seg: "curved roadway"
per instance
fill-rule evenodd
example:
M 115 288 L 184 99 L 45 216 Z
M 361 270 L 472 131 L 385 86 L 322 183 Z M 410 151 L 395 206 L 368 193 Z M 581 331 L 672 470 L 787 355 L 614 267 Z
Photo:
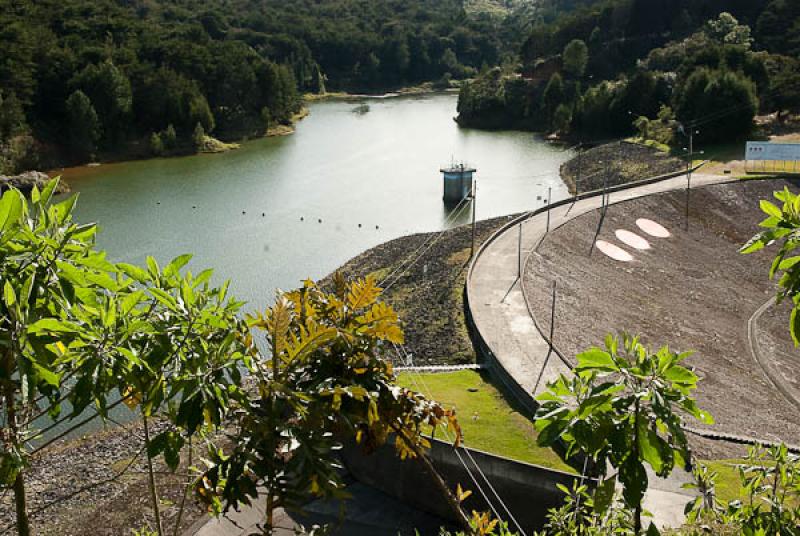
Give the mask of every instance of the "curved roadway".
M 570 369 L 555 352 L 551 351 L 547 338 L 538 328 L 527 307 L 519 275 L 528 258 L 545 236 L 547 230 L 548 214 L 541 212 L 504 228 L 482 245 L 470 268 L 466 284 L 466 302 L 476 334 L 491 357 L 495 368 L 499 367 L 499 375 L 527 407 L 535 406 L 532 395 L 541 393 L 549 382 Z M 654 521 L 660 526 L 680 526 L 684 519 L 683 508 L 688 500 L 687 493 L 679 485 L 689 479 L 689 475 L 676 472 L 670 479 L 657 481 L 651 476 L 651 485 L 644 504 L 654 515 Z M 609 205 L 647 195 L 686 188 L 686 174 L 676 177 L 647 184 L 637 185 L 609 194 Z M 554 229 L 581 215 L 601 207 L 600 194 L 554 208 L 550 212 L 550 230 Z M 692 173 L 692 188 L 732 181 L 729 177 L 724 177 Z M 522 251 L 521 268 L 518 247 L 520 242 Z
M 519 279 L 519 264 L 518 249 L 520 224 L 522 228 L 522 268 L 528 257 L 545 236 L 547 225 L 547 212 L 541 212 L 500 231 L 482 246 L 470 268 L 466 285 L 467 306 L 475 327 L 496 362 L 516 384 L 512 386 L 516 392 L 540 394 L 547 382 L 570 370 L 556 354 L 551 352 L 546 338 L 538 329 L 528 309 Z M 610 204 L 661 192 L 685 189 L 687 180 L 685 175 L 653 183 L 636 186 L 609 194 Z M 550 229 L 552 230 L 581 215 L 601 207 L 601 196 L 597 195 L 550 210 Z M 693 173 L 692 187 L 729 182 L 731 178 Z
M 758 308 L 748 320 L 747 325 L 747 335 L 749 348 L 753 358 L 762 370 L 767 379 L 784 397 L 788 402 L 800 410 L 800 400 L 797 398 L 795 389 L 790 385 L 772 362 L 764 356 L 759 344 L 756 331 L 758 321 L 769 308 L 774 305 L 776 301 L 774 296 Z

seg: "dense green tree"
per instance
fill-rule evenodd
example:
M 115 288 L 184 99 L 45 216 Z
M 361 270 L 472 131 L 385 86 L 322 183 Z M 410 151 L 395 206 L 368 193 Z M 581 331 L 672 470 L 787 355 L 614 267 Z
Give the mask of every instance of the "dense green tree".
M 0 141 L 21 133 L 25 131 L 27 127 L 25 115 L 22 104 L 13 92 L 5 95 L 0 91 Z
M 564 70 L 571 77 L 581 79 L 584 74 L 589 60 L 588 53 L 588 48 L 585 42 L 579 39 L 575 39 L 566 46 L 562 54 Z
M 774 57 L 775 70 L 770 79 L 770 93 L 769 104 L 771 108 L 778 112 L 778 119 L 781 120 L 786 112 L 795 114 L 800 113 L 800 61 L 794 58 L 784 57 Z
M 752 81 L 740 74 L 728 71 L 713 71 L 701 68 L 689 77 L 686 82 L 676 89 L 675 109 L 678 120 L 685 124 L 702 123 L 702 140 L 709 142 L 738 138 L 750 132 L 758 105 L 755 86 Z
M 770 52 L 791 55 L 797 57 L 800 53 L 800 4 L 793 0 L 771 0 L 757 20 L 756 33 L 758 39 Z
M 198 150 L 202 149 L 205 145 L 206 134 L 202 124 L 198 122 L 193 132 L 192 137 L 192 142 L 195 149 Z
M 565 104 L 560 104 L 556 109 L 553 118 L 553 129 L 557 132 L 566 134 L 569 129 L 572 118 L 572 111 L 571 107 Z
M 262 134 L 261 108 L 269 107 L 273 121 L 287 122 L 299 107 L 299 91 L 322 93 L 329 88 L 361 91 L 439 79 L 446 71 L 457 77 L 465 76 L 484 63 L 495 66 L 510 49 L 508 36 L 497 38 L 498 21 L 471 16 L 458 1 L 332 0 L 237 2 L 234 10 L 226 0 L 210 0 L 197 6 L 174 0 L 154 0 L 143 3 L 108 0 L 43 0 L 0 7 L 0 42 L 3 46 L 3 58 L 0 62 L 0 92 L 6 101 L 14 95 L 34 136 L 51 146 L 66 145 L 67 99 L 77 89 L 89 97 L 102 127 L 101 149 L 114 151 L 135 140 L 140 141 L 172 124 L 183 138 L 188 139 L 198 121 L 206 131 L 231 136 Z
M 550 79 L 542 95 L 542 107 L 549 118 L 552 118 L 556 110 L 560 104 L 564 103 L 565 99 L 565 93 L 563 80 L 559 73 L 554 73 Z
M 73 151 L 78 157 L 83 158 L 91 156 L 96 149 L 96 143 L 100 138 L 101 128 L 98 116 L 90 100 L 82 91 L 78 90 L 71 94 L 66 103 L 66 107 L 68 123 L 69 142 Z
M 105 61 L 99 65 L 93 64 L 88 66 L 76 76 L 71 85 L 89 97 L 101 123 L 104 143 L 112 145 L 124 135 L 128 129 L 133 101 L 133 97 L 130 82 L 124 73 L 110 61 Z
M 722 12 L 717 19 L 710 20 L 707 24 L 705 30 L 708 35 L 713 39 L 722 44 L 727 44 L 741 46 L 749 49 L 753 40 L 751 34 L 751 30 L 749 26 L 740 24 L 734 16 L 727 12 Z

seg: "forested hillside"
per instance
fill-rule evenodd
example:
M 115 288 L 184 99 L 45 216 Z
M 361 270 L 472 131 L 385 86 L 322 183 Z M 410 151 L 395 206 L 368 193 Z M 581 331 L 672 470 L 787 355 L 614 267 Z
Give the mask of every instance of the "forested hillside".
M 328 89 L 367 91 L 438 79 L 447 73 L 456 79 L 471 76 L 483 65 L 498 65 L 506 47 L 497 29 L 502 20 L 487 14 L 468 15 L 460 0 L 44 0 L 34 1 L 0 0 L 0 172 L 48 164 L 40 160 L 83 161 L 96 155 L 129 150 L 132 141 L 157 153 L 188 145 L 210 132 L 223 139 L 263 133 L 268 125 L 287 122 L 299 106 L 298 93 Z
M 538 21 L 521 47 L 519 67 L 514 71 L 494 69 L 462 89 L 459 106 L 461 124 L 488 127 L 514 127 L 558 133 L 580 139 L 591 139 L 630 134 L 637 130 L 644 136 L 670 143 L 678 124 L 705 123 L 704 138 L 709 142 L 733 139 L 748 134 L 755 114 L 777 112 L 779 120 L 800 108 L 800 2 L 785 0 L 604 0 L 584 2 L 562 2 L 557 15 Z

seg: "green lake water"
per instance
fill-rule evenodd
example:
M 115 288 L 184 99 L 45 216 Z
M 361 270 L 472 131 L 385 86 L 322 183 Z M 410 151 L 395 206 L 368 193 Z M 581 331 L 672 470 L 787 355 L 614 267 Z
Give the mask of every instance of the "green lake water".
M 310 116 L 298 124 L 294 135 L 249 141 L 240 149 L 221 154 L 147 160 L 66 170 L 64 177 L 78 195 L 77 220 L 98 223 L 101 229 L 97 244 L 115 261 L 142 263 L 149 254 L 162 263 L 186 251 L 196 255 L 188 267 L 196 272 L 213 266 L 218 283 L 230 278 L 233 295 L 247 302 L 246 313 L 270 304 L 278 287 L 287 290 L 299 285 L 304 278 L 320 279 L 357 254 L 382 242 L 412 233 L 435 231 L 470 222 L 470 206 L 456 215 L 443 205 L 441 166 L 463 160 L 477 168 L 477 218 L 484 219 L 542 207 L 549 187 L 554 201 L 569 195 L 557 172 L 570 153 L 528 132 L 490 132 L 460 128 L 455 122 L 457 98 L 454 94 L 434 94 L 425 96 L 365 99 L 370 112 L 355 113 L 356 101 L 324 101 L 310 104 Z M 119 421 L 132 418 L 122 405 L 113 414 Z M 96 421 L 81 432 L 101 425 Z M 47 426 L 46 418 L 37 425 Z
M 559 166 L 571 154 L 527 132 L 489 132 L 460 128 L 455 122 L 457 97 L 451 93 L 414 97 L 366 99 L 370 112 L 359 114 L 353 111 L 358 102 L 326 101 L 310 104 L 311 115 L 298 124 L 295 135 L 249 141 L 238 150 L 222 154 L 148 160 L 69 170 L 65 175 L 73 190 L 80 194 L 76 217 L 82 221 L 97 221 L 100 226 L 99 245 L 115 261 L 142 263 L 148 254 L 161 262 L 188 251 L 196 255 L 190 266 L 195 272 L 213 266 L 218 280 L 231 279 L 234 295 L 248 302 L 248 310 L 269 304 L 276 288 L 288 289 L 298 285 L 303 278 L 321 278 L 358 253 L 385 241 L 411 233 L 433 231 L 470 222 L 469 208 L 454 219 L 442 203 L 442 178 L 438 169 L 452 160 L 465 161 L 477 168 L 477 218 L 483 219 L 541 207 L 550 186 L 554 201 L 568 194 L 558 175 Z

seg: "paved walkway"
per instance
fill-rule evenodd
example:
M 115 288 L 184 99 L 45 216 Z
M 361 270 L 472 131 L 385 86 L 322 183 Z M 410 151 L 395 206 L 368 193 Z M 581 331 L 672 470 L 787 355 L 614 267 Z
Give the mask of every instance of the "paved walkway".
M 467 281 L 467 293 L 469 306 L 475 325 L 499 364 L 526 393 L 542 393 L 547 383 L 570 370 L 554 352 L 550 352 L 549 344 L 536 326 L 526 304 L 519 278 L 520 270 L 524 271 L 525 260 L 546 235 L 548 214 L 540 213 L 521 223 L 522 266 L 520 267 L 518 250 L 520 225 L 509 228 L 481 249 Z M 690 475 L 678 473 L 668 482 L 651 476 L 651 490 L 645 500 L 645 507 L 654 513 L 658 526 L 676 526 L 682 524 L 684 507 L 687 501 L 686 492 L 679 487 L 682 482 L 688 481 Z M 610 204 L 661 192 L 685 189 L 687 180 L 685 175 L 610 194 Z M 554 229 L 574 218 L 601 207 L 601 196 L 578 201 L 574 204 L 555 208 L 550 211 L 550 230 Z M 693 173 L 692 188 L 730 181 L 730 178 Z

